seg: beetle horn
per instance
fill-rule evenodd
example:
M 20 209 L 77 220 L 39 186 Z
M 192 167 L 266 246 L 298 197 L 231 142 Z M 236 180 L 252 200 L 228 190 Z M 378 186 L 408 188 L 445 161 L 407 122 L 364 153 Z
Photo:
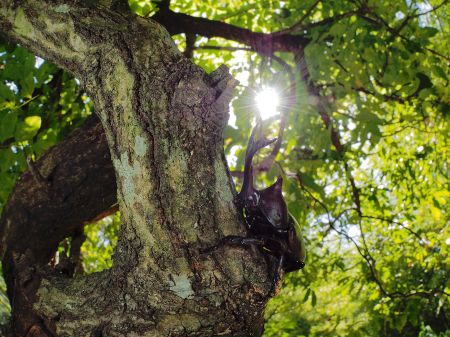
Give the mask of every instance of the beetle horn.
M 262 132 L 262 125 L 258 123 L 253 129 L 250 137 L 248 142 L 245 159 L 244 174 L 244 180 L 242 188 L 240 193 L 249 194 L 253 189 L 253 169 L 252 162 L 253 158 L 257 151 L 274 142 L 278 139 L 269 139 L 265 138 Z
M 278 177 L 274 185 L 274 189 L 280 190 L 280 191 L 282 190 L 282 186 L 283 180 L 282 176 L 278 176 Z
M 252 131 L 250 138 L 248 142 L 246 153 L 246 161 L 249 160 L 250 162 L 257 151 L 271 144 L 277 140 L 277 138 L 269 139 L 265 138 L 261 130 L 262 128 L 260 124 L 257 124 Z

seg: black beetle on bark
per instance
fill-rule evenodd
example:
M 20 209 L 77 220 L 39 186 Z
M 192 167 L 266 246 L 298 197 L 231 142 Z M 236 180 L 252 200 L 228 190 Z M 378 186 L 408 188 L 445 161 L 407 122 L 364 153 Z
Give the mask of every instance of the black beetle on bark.
M 261 190 L 255 189 L 253 183 L 253 156 L 261 149 L 273 143 L 276 139 L 269 140 L 260 135 L 256 135 L 259 130 L 258 124 L 253 130 L 248 143 L 245 159 L 244 178 L 242 188 L 237 197 L 237 204 L 241 208 L 249 233 L 248 237 L 232 236 L 227 236 L 222 239 L 219 244 L 207 250 L 211 251 L 220 245 L 228 244 L 247 245 L 255 245 L 261 248 L 265 252 L 278 258 L 279 262 L 274 277 L 272 291 L 276 287 L 282 271 L 289 272 L 301 269 L 305 266 L 306 251 L 304 242 L 301 233 L 296 232 L 296 221 L 288 211 L 286 203 L 282 194 L 282 179 L 280 175 L 276 182 L 268 188 Z

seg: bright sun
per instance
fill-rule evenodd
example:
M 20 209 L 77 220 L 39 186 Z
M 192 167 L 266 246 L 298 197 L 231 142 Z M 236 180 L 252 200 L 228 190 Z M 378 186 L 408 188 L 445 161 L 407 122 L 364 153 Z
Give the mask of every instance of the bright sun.
M 265 88 L 256 95 L 256 101 L 260 114 L 261 118 L 264 120 L 269 118 L 278 114 L 277 108 L 279 103 L 279 98 L 277 92 L 272 88 Z

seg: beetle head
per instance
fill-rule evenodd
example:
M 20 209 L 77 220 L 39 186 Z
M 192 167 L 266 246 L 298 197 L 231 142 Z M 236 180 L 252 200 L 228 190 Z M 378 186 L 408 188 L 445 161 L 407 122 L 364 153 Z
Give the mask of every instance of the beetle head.
M 281 229 L 289 227 L 288 214 L 287 206 L 282 193 L 282 177 L 280 176 L 275 183 L 271 186 L 261 191 L 260 192 L 260 208 L 263 213 L 269 222 L 276 228 Z

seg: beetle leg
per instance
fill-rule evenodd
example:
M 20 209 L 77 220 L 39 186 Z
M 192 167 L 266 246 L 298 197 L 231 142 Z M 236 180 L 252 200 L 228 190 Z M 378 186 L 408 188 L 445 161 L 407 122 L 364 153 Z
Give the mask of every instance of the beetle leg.
M 291 229 L 289 228 L 285 229 L 275 229 L 276 232 L 280 234 L 288 234 Z
M 225 246 L 226 244 L 235 245 L 254 245 L 261 246 L 265 244 L 265 240 L 264 240 L 260 238 L 250 237 L 230 236 L 226 236 L 221 240 Z
M 247 246 L 251 245 L 262 246 L 264 245 L 266 241 L 264 239 L 252 237 L 247 237 L 235 236 L 231 235 L 223 238 L 215 245 L 205 249 L 200 252 L 205 253 L 209 253 L 217 249 L 222 246 L 227 245 L 240 245 Z

